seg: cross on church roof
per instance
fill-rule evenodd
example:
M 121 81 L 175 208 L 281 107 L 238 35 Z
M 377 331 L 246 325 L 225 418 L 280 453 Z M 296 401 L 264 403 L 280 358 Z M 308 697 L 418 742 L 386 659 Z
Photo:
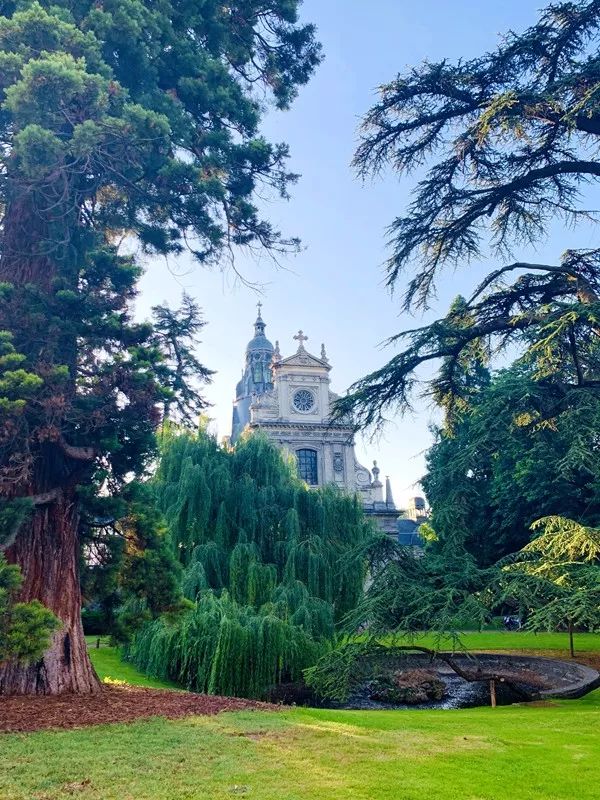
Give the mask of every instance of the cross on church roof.
M 304 349 L 304 342 L 308 340 L 308 336 L 304 335 L 303 331 L 300 329 L 297 334 L 293 336 L 293 339 L 298 341 L 299 345 L 298 349 Z
M 259 318 L 261 316 L 262 302 L 260 301 L 258 301 L 257 306 L 258 314 Z

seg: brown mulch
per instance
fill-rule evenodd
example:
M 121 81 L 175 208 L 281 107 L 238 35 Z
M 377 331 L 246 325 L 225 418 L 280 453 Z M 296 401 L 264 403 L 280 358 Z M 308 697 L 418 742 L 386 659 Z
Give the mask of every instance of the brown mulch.
M 253 709 L 276 710 L 277 706 L 245 699 L 196 694 L 186 692 L 135 687 L 105 686 L 95 695 L 28 696 L 10 696 L 0 697 L 0 732 L 27 732 L 49 729 L 67 729 L 99 724 L 129 722 L 156 716 L 174 719 L 194 715 L 213 715 L 225 711 L 236 711 Z

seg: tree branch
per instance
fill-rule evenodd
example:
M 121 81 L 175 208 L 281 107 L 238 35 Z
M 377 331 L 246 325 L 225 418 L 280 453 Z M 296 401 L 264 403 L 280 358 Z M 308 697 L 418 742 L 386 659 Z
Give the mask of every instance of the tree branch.
M 74 460 L 83 461 L 93 461 L 96 456 L 96 451 L 91 447 L 74 446 L 69 444 L 62 438 L 57 442 L 65 455 Z
M 26 498 L 31 501 L 34 506 L 37 507 L 50 504 L 57 501 L 61 497 L 62 493 L 61 489 L 57 487 L 46 492 L 30 496 Z

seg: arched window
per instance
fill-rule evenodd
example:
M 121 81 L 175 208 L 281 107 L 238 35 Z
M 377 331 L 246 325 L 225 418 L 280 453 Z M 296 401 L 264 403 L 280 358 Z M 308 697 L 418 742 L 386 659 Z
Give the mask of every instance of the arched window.
M 296 452 L 298 463 L 298 470 L 300 478 L 310 485 L 318 485 L 317 452 L 312 449 L 301 449 Z

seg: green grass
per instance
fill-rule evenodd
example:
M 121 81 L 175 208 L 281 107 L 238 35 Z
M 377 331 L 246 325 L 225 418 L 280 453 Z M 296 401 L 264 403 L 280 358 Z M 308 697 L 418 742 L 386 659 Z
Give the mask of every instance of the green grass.
M 106 640 L 102 638 L 100 649 L 95 647 L 96 637 L 86 637 L 88 641 L 90 658 L 98 675 L 101 680 L 108 679 L 123 681 L 129 684 L 153 688 L 179 688 L 176 684 L 149 677 L 140 672 L 132 665 L 121 660 L 118 649 L 107 646 Z
M 578 701 L 452 711 L 399 711 L 375 712 L 287 709 L 281 712 L 226 713 L 215 717 L 196 717 L 175 721 L 157 719 L 126 725 L 101 726 L 78 730 L 3 735 L 1 739 L 0 799 L 5 800 L 60 800 L 76 797 L 86 800 L 224 800 L 239 796 L 255 800 L 422 800 L 438 796 L 448 800 L 594 800 L 598 796 L 597 771 L 600 760 L 600 689 Z M 467 635 L 468 645 L 474 649 L 507 649 L 564 650 L 564 636 L 553 634 L 486 632 Z M 104 646 L 90 652 L 99 674 L 141 685 L 165 685 L 147 678 L 119 659 L 117 650 Z M 580 650 L 600 650 L 600 636 L 578 636 Z
M 538 707 L 524 706 L 429 712 L 416 711 L 370 712 L 291 709 L 279 713 L 249 712 L 171 721 L 158 719 L 127 725 L 104 726 L 71 731 L 2 736 L 1 748 L 0 793 L 1 800 L 55 800 L 75 796 L 85 800 L 223 800 L 239 795 L 258 800 L 422 800 L 438 796 L 448 800 L 591 800 L 597 798 L 597 766 L 600 761 L 600 691 L 582 700 Z
M 568 641 L 566 635 L 561 633 L 546 633 L 485 631 L 464 634 L 462 640 L 468 648 L 475 651 L 484 650 L 541 651 L 545 652 L 553 651 L 560 656 L 567 656 Z M 118 649 L 109 647 L 107 638 L 101 638 L 101 648 L 95 648 L 97 637 L 86 637 L 92 662 L 100 678 L 123 681 L 129 684 L 155 688 L 181 688 L 174 683 L 153 678 L 143 674 L 132 665 L 121 660 Z M 600 634 L 576 634 L 576 650 L 581 653 L 596 652 L 600 651 Z M 423 637 L 416 644 L 434 645 L 432 637 Z M 451 647 L 449 640 L 446 646 Z
M 476 651 L 481 650 L 554 650 L 567 652 L 569 646 L 567 633 L 535 633 L 528 631 L 483 631 L 481 632 L 468 632 L 461 635 L 461 642 L 470 650 Z M 574 638 L 575 650 L 581 652 L 600 652 L 600 634 L 590 633 L 575 633 Z M 414 643 L 427 645 L 433 643 L 433 637 L 426 636 Z M 447 639 L 447 646 L 451 648 L 451 642 Z

